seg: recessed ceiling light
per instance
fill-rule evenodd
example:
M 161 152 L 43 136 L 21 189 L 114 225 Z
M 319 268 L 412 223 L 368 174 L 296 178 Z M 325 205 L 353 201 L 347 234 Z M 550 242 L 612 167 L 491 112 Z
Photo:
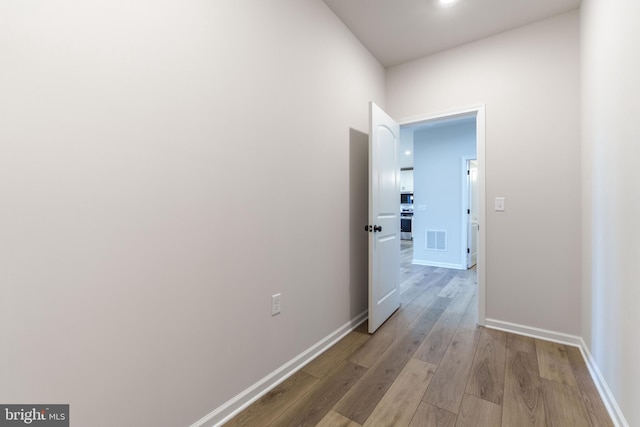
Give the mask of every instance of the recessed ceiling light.
M 411 153 L 411 151 L 407 150 L 406 152 L 405 150 L 405 155 L 410 155 Z
M 439 0 L 440 2 L 440 4 L 445 5 L 450 5 L 456 2 L 458 0 Z

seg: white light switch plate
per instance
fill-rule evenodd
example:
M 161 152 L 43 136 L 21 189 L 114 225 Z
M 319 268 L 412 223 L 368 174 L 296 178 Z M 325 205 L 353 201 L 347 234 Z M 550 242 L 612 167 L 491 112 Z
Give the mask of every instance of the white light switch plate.
M 271 309 L 272 307 L 271 313 L 273 317 L 281 312 L 281 293 L 277 293 L 277 294 L 272 295 L 272 300 Z
M 503 197 L 496 197 L 495 200 L 495 211 L 505 211 L 505 198 Z

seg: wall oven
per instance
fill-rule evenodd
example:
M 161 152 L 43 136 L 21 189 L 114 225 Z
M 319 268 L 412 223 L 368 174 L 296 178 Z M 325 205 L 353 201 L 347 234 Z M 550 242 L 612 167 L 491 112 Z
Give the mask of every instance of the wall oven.
M 412 240 L 412 232 L 413 210 L 413 193 L 409 192 L 404 192 L 406 193 L 401 193 L 401 198 L 400 202 L 401 214 L 400 218 L 401 228 L 401 240 Z
M 401 230 L 401 236 L 400 236 L 402 240 L 412 240 L 412 230 L 413 212 L 406 212 L 402 211 L 400 216 Z

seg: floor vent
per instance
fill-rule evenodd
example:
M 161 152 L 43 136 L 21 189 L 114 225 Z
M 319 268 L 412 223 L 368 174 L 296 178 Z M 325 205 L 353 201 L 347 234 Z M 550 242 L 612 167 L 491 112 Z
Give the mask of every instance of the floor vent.
M 447 234 L 446 230 L 426 230 L 425 240 L 426 244 L 426 249 L 436 251 L 447 251 Z

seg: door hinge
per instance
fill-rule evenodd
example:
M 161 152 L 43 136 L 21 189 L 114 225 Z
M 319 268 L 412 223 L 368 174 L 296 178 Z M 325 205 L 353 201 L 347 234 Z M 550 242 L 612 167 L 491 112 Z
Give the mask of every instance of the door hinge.
M 467 214 L 470 214 L 470 209 L 467 209 Z
M 467 170 L 467 175 L 470 175 L 470 170 Z
M 467 248 L 467 254 L 470 254 L 470 248 Z

